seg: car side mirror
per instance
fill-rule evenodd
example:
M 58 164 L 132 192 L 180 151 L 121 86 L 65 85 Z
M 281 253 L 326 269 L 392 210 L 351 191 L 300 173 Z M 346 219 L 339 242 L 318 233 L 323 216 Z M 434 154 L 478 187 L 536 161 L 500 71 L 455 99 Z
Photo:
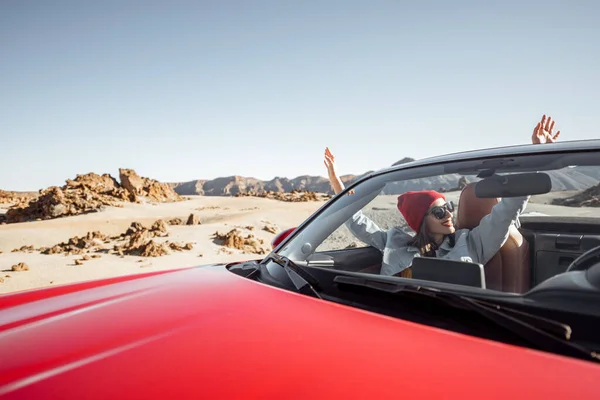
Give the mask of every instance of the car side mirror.
M 272 249 L 274 249 L 287 237 L 296 229 L 295 227 L 283 231 L 276 235 L 273 239 L 271 243 L 272 247 Z

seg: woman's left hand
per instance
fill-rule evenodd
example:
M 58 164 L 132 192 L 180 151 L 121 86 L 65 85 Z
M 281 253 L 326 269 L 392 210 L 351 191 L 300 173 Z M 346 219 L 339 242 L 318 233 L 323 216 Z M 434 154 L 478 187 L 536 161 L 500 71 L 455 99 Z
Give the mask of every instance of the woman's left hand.
M 542 119 L 536 126 L 533 131 L 532 140 L 532 144 L 540 144 L 551 143 L 556 142 L 560 134 L 560 131 L 557 131 L 554 135 L 552 134 L 554 127 L 555 123 L 550 116 L 543 115 Z

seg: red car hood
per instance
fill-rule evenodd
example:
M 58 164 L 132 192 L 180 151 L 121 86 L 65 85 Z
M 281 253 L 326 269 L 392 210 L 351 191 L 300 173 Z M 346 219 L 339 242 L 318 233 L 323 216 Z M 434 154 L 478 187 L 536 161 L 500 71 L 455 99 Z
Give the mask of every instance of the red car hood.
M 194 268 L 141 277 L 79 290 L 23 304 L 15 304 L 15 299 L 23 299 L 27 294 L 0 297 L 0 303 L 6 307 L 0 311 L 0 397 L 28 399 L 211 398 L 462 398 L 597 398 L 596 384 L 600 379 L 600 367 L 594 364 L 462 335 L 376 314 L 282 290 L 242 278 L 218 266 Z

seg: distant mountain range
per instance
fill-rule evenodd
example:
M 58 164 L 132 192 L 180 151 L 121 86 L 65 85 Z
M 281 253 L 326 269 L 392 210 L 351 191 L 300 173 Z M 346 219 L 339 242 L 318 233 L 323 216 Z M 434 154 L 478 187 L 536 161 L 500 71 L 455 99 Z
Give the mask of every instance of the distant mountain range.
M 327 178 L 319 176 L 313 176 L 305 175 L 290 179 L 281 177 L 277 177 L 268 181 L 264 181 L 250 177 L 234 176 L 217 178 L 213 180 L 196 180 L 178 183 L 168 183 L 178 194 L 183 195 L 227 196 L 234 196 L 239 193 L 271 191 L 275 192 L 308 191 L 323 193 L 333 193 Z M 362 176 L 350 175 L 344 175 L 341 178 L 346 186 Z
M 277 177 L 269 181 L 265 181 L 249 177 L 237 176 L 222 177 L 211 180 L 195 180 L 186 182 L 168 183 L 179 195 L 230 196 L 234 196 L 239 193 L 270 191 L 277 192 L 306 191 L 333 194 L 328 177 L 303 175 L 292 179 L 281 177 Z M 593 167 L 576 167 L 549 172 L 553 186 L 553 191 L 583 190 L 598 184 L 600 180 L 600 169 Z M 418 190 L 428 187 L 436 190 L 447 191 L 459 188 L 464 182 L 465 177 L 457 174 L 451 174 L 442 176 L 404 181 L 388 185 L 384 190 L 383 194 L 400 194 L 410 190 Z M 372 172 L 368 171 L 360 175 L 344 175 L 340 177 L 346 186 Z M 415 160 L 407 157 L 392 164 L 393 166 L 413 161 Z M 466 177 L 467 181 L 477 180 L 474 176 Z

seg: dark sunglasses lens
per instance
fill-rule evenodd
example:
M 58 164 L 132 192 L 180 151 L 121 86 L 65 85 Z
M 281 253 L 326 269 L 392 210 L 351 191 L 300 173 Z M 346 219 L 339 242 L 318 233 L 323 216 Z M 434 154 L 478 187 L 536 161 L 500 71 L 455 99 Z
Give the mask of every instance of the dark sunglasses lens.
M 445 217 L 446 213 L 446 208 L 444 207 L 438 207 L 440 206 L 432 208 L 431 213 L 434 217 L 438 219 L 442 219 Z
M 454 205 L 452 201 L 451 201 L 447 203 L 446 206 L 449 212 L 450 210 L 451 214 L 455 210 Z

